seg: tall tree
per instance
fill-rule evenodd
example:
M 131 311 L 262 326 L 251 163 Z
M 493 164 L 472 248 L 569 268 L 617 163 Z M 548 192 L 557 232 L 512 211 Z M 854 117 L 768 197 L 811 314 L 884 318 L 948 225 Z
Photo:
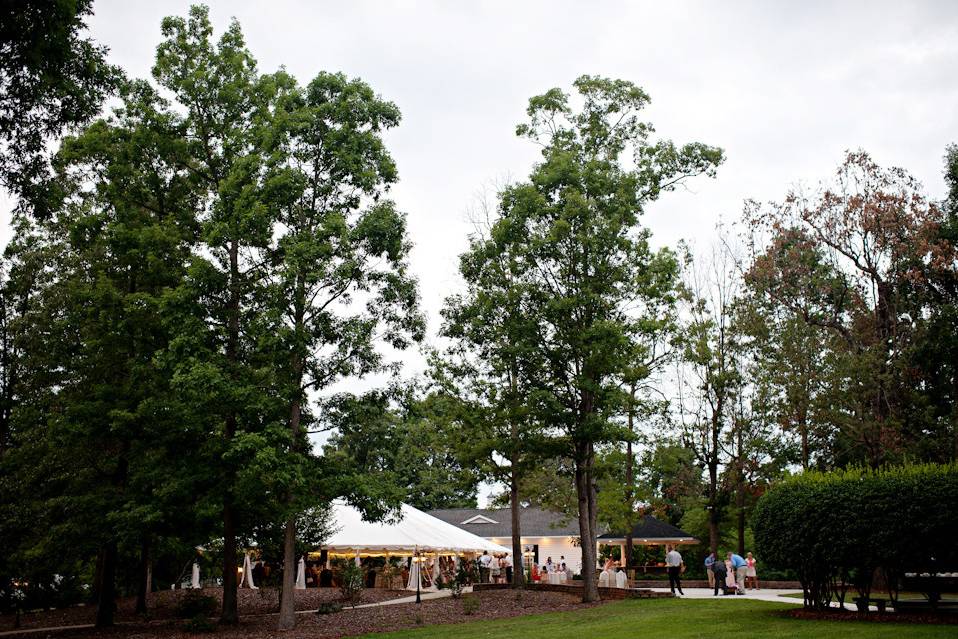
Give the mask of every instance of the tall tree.
M 279 211 L 278 225 L 282 231 L 272 257 L 268 306 L 276 337 L 276 352 L 283 354 L 281 385 L 289 403 L 290 467 L 296 467 L 296 459 L 309 453 L 302 424 L 309 412 L 307 393 L 324 391 L 342 381 L 385 369 L 380 343 L 402 350 L 423 336 L 424 322 L 418 311 L 416 280 L 409 275 L 407 261 L 410 248 L 404 216 L 382 195 L 397 178 L 396 167 L 383 142 L 382 134 L 399 123 L 399 108 L 377 96 L 367 84 L 338 74 L 321 73 L 302 90 L 287 78 L 273 115 L 271 153 L 265 187 L 266 200 Z M 285 629 L 295 627 L 295 569 L 296 513 L 311 505 L 302 481 L 293 481 L 286 492 L 292 509 L 286 523 L 283 586 L 278 627 Z
M 708 515 L 709 543 L 711 552 L 717 552 L 720 539 L 719 527 L 729 498 L 721 480 L 722 471 L 730 459 L 729 441 L 732 410 L 743 385 L 741 337 L 734 323 L 734 306 L 740 283 L 733 259 L 725 244 L 713 247 L 709 257 L 694 266 L 689 272 L 687 322 L 685 329 L 683 361 L 678 364 L 678 394 L 677 409 L 683 444 L 692 451 L 706 474 L 706 508 Z
M 155 135 L 154 127 L 169 124 L 160 99 L 144 84 L 131 85 L 125 89 L 125 104 L 110 121 L 95 122 L 78 137 L 66 140 L 56 158 L 57 179 L 52 214 L 35 221 L 38 241 L 25 249 L 44 252 L 46 269 L 57 274 L 43 279 L 27 331 L 34 334 L 31 350 L 43 339 L 44 349 L 31 353 L 31 382 L 42 386 L 28 391 L 39 400 L 29 449 L 49 477 L 33 496 L 44 500 L 42 510 L 51 524 L 35 539 L 39 544 L 71 540 L 72 557 L 97 545 L 97 626 L 113 624 L 115 581 L 120 546 L 140 545 L 157 511 L 149 496 L 157 487 L 155 469 L 162 432 L 169 426 L 160 408 L 169 386 L 155 359 L 171 338 L 161 312 L 163 295 L 182 281 L 196 228 L 190 177 L 175 162 L 163 137 Z
M 186 144 L 180 161 L 200 183 L 203 249 L 195 258 L 179 301 L 183 311 L 180 337 L 176 342 L 178 364 L 175 376 L 201 415 L 209 415 L 212 440 L 219 443 L 210 450 L 212 466 L 220 472 L 218 492 L 222 501 L 223 571 L 224 592 L 221 623 L 237 624 L 237 537 L 241 527 L 240 512 L 243 500 L 238 479 L 247 449 L 264 445 L 254 434 L 275 424 L 275 407 L 266 395 L 271 375 L 257 344 L 265 325 L 262 316 L 263 265 L 271 242 L 277 211 L 265 205 L 262 184 L 265 167 L 261 141 L 270 120 L 270 103 L 278 85 L 272 78 L 259 76 L 254 59 L 245 46 L 239 24 L 235 20 L 214 44 L 207 7 L 193 6 L 188 18 L 168 17 L 162 23 L 163 42 L 159 46 L 152 74 L 162 87 L 170 91 L 185 111 L 179 133 Z
M 566 93 L 557 88 L 529 100 L 529 122 L 518 127 L 517 133 L 543 145 L 543 161 L 535 167 L 528 182 L 511 187 L 503 194 L 503 215 L 492 232 L 523 261 L 521 272 L 533 297 L 527 313 L 536 329 L 528 337 L 544 361 L 533 407 L 574 462 L 579 524 L 585 573 L 583 599 L 590 602 L 598 598 L 597 585 L 591 574 L 596 564 L 597 511 L 595 466 L 596 445 L 624 440 L 622 429 L 611 419 L 622 410 L 621 381 L 632 364 L 630 344 L 639 329 L 644 306 L 668 290 L 676 268 L 672 252 L 650 250 L 649 232 L 639 226 L 639 216 L 647 204 L 686 179 L 700 174 L 713 175 L 722 158 L 722 150 L 694 142 L 679 148 L 669 141 L 648 142 L 652 127 L 637 116 L 650 99 L 640 88 L 627 81 L 582 76 L 574 83 L 582 106 L 576 111 Z M 629 152 L 634 163 L 624 164 L 621 156 Z
M 795 190 L 781 203 L 763 207 L 752 204 L 746 208 L 746 220 L 752 230 L 769 239 L 757 244 L 758 249 L 747 274 L 751 288 L 808 325 L 823 332 L 845 385 L 838 432 L 846 444 L 838 452 L 838 464 L 861 460 L 875 466 L 916 454 L 928 460 L 950 457 L 955 439 L 948 417 L 933 417 L 922 407 L 927 397 L 913 381 L 917 369 L 909 365 L 930 315 L 940 306 L 942 283 L 954 280 L 955 248 L 941 233 L 947 221 L 942 209 L 925 196 L 916 180 L 903 170 L 878 167 L 865 152 L 849 152 L 833 179 L 811 195 Z
M 460 256 L 460 271 L 466 283 L 466 292 L 447 299 L 442 312 L 444 319 L 442 334 L 453 342 L 441 358 L 436 357 L 433 373 L 440 386 L 457 399 L 469 432 L 462 445 L 464 453 L 476 466 L 507 486 L 510 511 L 512 556 L 518 561 L 522 557 L 520 504 L 522 484 L 536 459 L 533 454 L 542 448 L 541 423 L 529 411 L 534 380 L 542 361 L 528 338 L 535 326 L 529 319 L 530 294 L 521 256 L 495 231 L 502 218 L 484 205 L 469 249 Z M 524 570 L 514 570 L 513 586 L 522 587 L 524 579 Z

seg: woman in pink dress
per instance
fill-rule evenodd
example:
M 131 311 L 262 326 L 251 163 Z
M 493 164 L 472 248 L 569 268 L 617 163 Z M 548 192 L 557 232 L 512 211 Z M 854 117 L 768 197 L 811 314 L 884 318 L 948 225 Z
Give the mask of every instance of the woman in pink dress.
M 726 578 L 726 587 L 734 591 L 737 587 L 735 576 L 735 571 L 730 560 L 725 561 L 727 571 Z

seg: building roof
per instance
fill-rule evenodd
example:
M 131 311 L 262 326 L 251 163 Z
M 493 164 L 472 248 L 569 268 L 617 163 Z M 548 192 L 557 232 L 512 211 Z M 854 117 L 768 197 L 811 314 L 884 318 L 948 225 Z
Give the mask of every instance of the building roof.
M 633 540 L 637 543 L 664 543 L 668 542 L 692 544 L 699 542 L 692 535 L 666 522 L 661 521 L 651 515 L 645 515 L 634 527 L 632 531 Z M 625 539 L 625 532 L 604 533 L 598 537 L 599 542 L 620 541 Z
M 430 515 L 481 537 L 490 538 L 511 538 L 511 513 L 509 509 L 440 509 L 429 511 Z M 536 508 L 521 508 L 520 513 L 520 529 L 523 537 L 579 536 L 578 521 L 561 514 Z

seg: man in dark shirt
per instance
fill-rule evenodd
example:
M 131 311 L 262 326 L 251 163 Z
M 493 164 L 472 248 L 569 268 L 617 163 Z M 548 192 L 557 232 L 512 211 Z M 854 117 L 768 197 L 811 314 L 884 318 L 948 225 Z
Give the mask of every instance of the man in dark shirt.
M 713 596 L 717 596 L 719 592 L 721 588 L 723 596 L 726 594 L 726 580 L 727 574 L 725 562 L 720 560 L 716 559 L 711 567 L 714 574 L 714 592 Z

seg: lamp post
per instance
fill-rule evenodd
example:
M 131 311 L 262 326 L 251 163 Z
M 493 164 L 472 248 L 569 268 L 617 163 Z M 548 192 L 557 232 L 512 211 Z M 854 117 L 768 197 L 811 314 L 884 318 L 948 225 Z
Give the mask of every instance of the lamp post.
M 21 622 L 21 614 L 22 602 L 25 597 L 24 589 L 30 584 L 25 580 L 17 579 L 12 582 L 14 589 L 14 598 L 16 602 L 15 607 L 15 615 L 14 628 L 16 629 L 20 628 Z
M 421 577 L 421 558 L 419 554 L 418 548 L 417 547 L 415 556 L 413 558 L 416 576 L 416 604 L 421 604 L 421 595 L 420 591 Z

